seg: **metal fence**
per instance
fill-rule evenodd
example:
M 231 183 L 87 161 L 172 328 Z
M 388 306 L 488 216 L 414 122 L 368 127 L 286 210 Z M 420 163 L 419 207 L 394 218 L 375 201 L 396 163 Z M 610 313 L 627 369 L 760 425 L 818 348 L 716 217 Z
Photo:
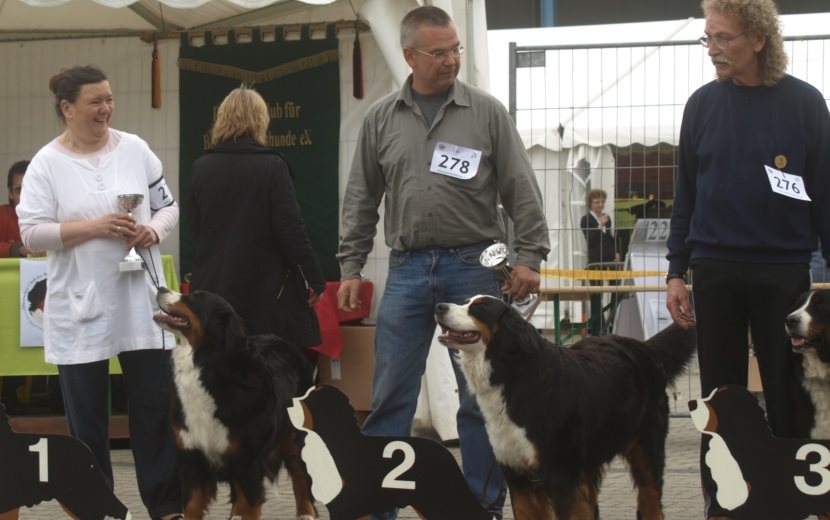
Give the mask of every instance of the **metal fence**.
M 584 334 L 610 332 L 647 338 L 669 322 L 663 290 L 666 267 L 665 244 L 673 197 L 677 142 L 683 109 L 690 94 L 715 77 L 706 49 L 696 41 L 674 41 L 568 46 L 510 46 L 509 109 L 525 142 L 544 197 L 552 251 L 544 265 L 543 292 L 548 301 L 538 310 L 533 323 L 565 343 Z M 607 191 L 606 211 L 611 217 L 622 262 L 609 271 L 587 270 L 586 241 L 578 223 L 586 211 L 586 194 L 595 187 Z M 811 83 L 830 101 L 830 35 L 785 39 L 790 74 Z M 823 262 L 816 261 L 815 280 L 824 281 Z M 691 375 L 682 402 L 693 393 Z

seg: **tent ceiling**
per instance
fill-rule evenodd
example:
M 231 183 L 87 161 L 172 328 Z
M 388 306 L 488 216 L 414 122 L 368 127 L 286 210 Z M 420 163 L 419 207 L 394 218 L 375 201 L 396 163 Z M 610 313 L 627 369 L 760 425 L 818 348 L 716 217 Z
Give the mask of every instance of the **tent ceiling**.
M 263 20 L 290 14 L 309 8 L 308 3 L 324 3 L 320 1 L 278 0 L 161 0 L 24 0 L 0 0 L 0 41 L 7 40 L 41 39 L 48 36 L 61 37 L 76 34 L 90 35 L 138 34 L 144 32 L 160 32 L 214 28 L 245 25 L 256 25 Z M 336 0 L 325 0 L 330 3 Z

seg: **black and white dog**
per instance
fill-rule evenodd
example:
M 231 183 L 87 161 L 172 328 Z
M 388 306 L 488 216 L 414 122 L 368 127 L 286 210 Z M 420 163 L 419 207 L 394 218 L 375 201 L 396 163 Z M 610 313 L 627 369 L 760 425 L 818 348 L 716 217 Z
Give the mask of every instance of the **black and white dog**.
M 695 350 L 695 333 L 672 325 L 645 342 L 618 336 L 589 337 L 567 348 L 550 343 L 505 302 L 489 296 L 474 296 L 464 305 L 439 303 L 434 312 L 443 333 L 438 339 L 447 347 L 458 351 L 459 364 L 482 412 L 497 461 L 503 466 L 515 519 L 595 519 L 598 493 L 606 465 L 619 454 L 628 461 L 638 493 L 638 519 L 662 520 L 662 490 L 669 408 L 666 387 L 684 368 Z
M 807 392 L 813 407 L 812 414 L 808 413 L 807 422 L 804 433 L 815 439 L 830 439 L 830 290 L 805 291 L 796 303 L 796 310 L 787 316 L 785 323 L 786 330 L 790 337 L 793 351 L 802 355 L 801 371 L 799 370 L 795 379 Z

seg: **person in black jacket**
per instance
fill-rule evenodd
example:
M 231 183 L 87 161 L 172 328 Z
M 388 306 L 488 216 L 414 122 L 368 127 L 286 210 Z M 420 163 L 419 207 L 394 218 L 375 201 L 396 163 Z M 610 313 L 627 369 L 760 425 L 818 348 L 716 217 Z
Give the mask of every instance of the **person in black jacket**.
M 223 296 L 243 319 L 247 335 L 273 333 L 302 347 L 316 346 L 321 342 L 318 322 L 312 306 L 320 299 L 325 288 L 325 279 L 304 225 L 293 184 L 293 177 L 288 164 L 278 152 L 265 146 L 267 130 L 270 119 L 266 103 L 256 91 L 242 87 L 231 91 L 220 105 L 211 135 L 212 148 L 193 164 L 191 183 L 191 229 L 194 245 L 191 287 L 195 290 L 207 290 Z
M 617 248 L 615 235 L 612 231 L 612 222 L 610 217 L 603 212 L 608 193 L 601 189 L 591 189 L 586 199 L 588 213 L 581 218 L 580 225 L 587 242 L 587 259 L 586 268 L 594 270 L 616 270 L 620 268 L 620 255 Z M 617 293 L 612 293 L 608 298 L 608 316 L 603 311 L 603 297 L 600 293 L 591 296 L 591 318 L 589 330 L 592 335 L 598 335 L 610 331 L 609 326 L 613 322 L 617 301 Z M 590 285 L 603 285 L 602 280 L 590 280 Z M 618 279 L 610 279 L 609 285 L 618 285 Z
M 588 213 L 581 218 L 580 226 L 587 242 L 588 259 L 586 264 L 595 264 L 603 262 L 620 262 L 620 256 L 617 250 L 615 238 L 612 229 L 612 222 L 610 217 L 603 212 L 607 194 L 603 189 L 592 189 L 587 196 Z

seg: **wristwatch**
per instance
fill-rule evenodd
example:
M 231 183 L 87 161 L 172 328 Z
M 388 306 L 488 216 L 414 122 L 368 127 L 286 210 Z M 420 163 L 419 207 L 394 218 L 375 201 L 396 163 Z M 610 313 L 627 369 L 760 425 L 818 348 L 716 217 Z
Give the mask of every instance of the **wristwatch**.
M 665 280 L 667 284 L 671 279 L 682 279 L 685 285 L 689 282 L 685 273 L 668 273 Z

